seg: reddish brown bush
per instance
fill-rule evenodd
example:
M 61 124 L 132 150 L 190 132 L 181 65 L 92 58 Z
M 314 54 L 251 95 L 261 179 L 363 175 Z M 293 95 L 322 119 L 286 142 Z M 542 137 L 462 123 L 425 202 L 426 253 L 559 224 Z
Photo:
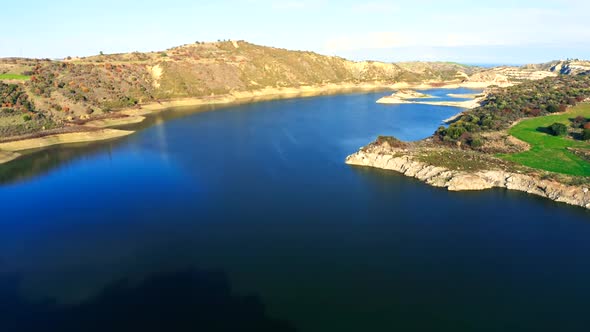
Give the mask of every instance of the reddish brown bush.
M 537 109 L 533 109 L 530 111 L 530 115 L 533 117 L 537 117 L 541 115 L 541 109 L 535 108 Z

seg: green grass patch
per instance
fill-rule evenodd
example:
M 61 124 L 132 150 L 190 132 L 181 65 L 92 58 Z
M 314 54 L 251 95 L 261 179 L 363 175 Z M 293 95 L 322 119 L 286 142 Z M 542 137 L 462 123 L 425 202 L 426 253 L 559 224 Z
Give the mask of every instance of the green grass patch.
M 539 128 L 546 128 L 555 123 L 563 123 L 569 127 L 571 123 L 570 119 L 574 118 L 578 116 L 590 117 L 590 104 L 580 104 L 569 111 L 562 114 L 546 116 L 524 120 L 509 130 L 510 134 L 515 137 L 530 144 L 532 148 L 528 151 L 509 155 L 500 155 L 503 159 L 519 163 L 534 168 L 558 173 L 581 176 L 590 176 L 590 163 L 567 149 L 569 148 L 590 149 L 590 143 L 582 141 L 574 140 L 568 137 L 551 136 L 551 134 L 540 131 Z
M 30 76 L 15 74 L 0 74 L 0 80 L 29 80 L 30 78 Z

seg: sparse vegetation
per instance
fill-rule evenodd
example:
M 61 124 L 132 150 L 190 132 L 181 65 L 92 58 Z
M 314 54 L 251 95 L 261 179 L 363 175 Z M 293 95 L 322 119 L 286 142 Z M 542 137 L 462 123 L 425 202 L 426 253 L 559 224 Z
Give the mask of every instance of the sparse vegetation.
M 514 122 L 520 119 L 530 117 L 536 117 L 558 112 L 564 112 L 570 107 L 590 97 L 590 76 L 557 76 L 534 81 L 528 81 L 521 84 L 506 88 L 495 88 L 487 97 L 482 104 L 482 106 L 468 112 L 447 128 L 442 127 L 436 132 L 436 136 L 443 142 L 448 142 L 452 143 L 460 141 L 469 147 L 469 136 L 463 133 L 475 134 L 481 132 L 502 130 L 507 128 Z
M 381 144 L 386 143 L 391 147 L 399 148 L 407 146 L 405 145 L 407 144 L 394 137 L 390 136 L 379 136 L 376 141 L 377 144 Z

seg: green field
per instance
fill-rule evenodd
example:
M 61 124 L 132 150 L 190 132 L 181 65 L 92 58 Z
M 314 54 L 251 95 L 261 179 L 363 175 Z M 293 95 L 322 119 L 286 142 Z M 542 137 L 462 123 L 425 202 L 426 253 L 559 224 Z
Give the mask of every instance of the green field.
M 590 143 L 571 139 L 566 137 L 557 137 L 537 130 L 540 128 L 545 128 L 556 122 L 564 123 L 569 127 L 571 124 L 570 119 L 580 115 L 585 117 L 590 118 L 590 104 L 584 103 L 577 106 L 565 113 L 524 120 L 509 130 L 510 134 L 517 138 L 530 144 L 532 148 L 526 152 L 508 155 L 500 155 L 504 159 L 522 164 L 530 167 L 549 171 L 559 173 L 582 176 L 590 176 L 590 163 L 568 151 L 567 148 L 581 148 L 590 149 Z
M 30 78 L 30 76 L 21 75 L 17 74 L 0 74 L 0 80 L 29 80 Z

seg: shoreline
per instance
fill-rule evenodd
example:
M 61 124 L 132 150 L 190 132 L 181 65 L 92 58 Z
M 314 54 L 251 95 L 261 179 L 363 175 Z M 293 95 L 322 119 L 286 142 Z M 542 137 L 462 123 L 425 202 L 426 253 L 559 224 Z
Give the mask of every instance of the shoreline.
M 123 137 L 134 133 L 134 131 L 111 129 L 100 129 L 102 130 L 87 131 L 68 133 L 55 134 L 42 137 L 19 140 L 0 143 L 0 157 L 4 154 L 8 156 L 6 159 L 0 158 L 0 164 L 11 161 L 21 156 L 18 152 L 36 149 L 40 149 L 58 145 L 74 143 L 82 143 L 107 140 Z M 10 159 L 12 153 L 14 158 Z
M 378 148 L 364 148 L 346 158 L 346 164 L 355 166 L 368 167 L 394 171 L 406 176 L 414 178 L 434 187 L 445 188 L 449 191 L 480 191 L 495 188 L 501 188 L 519 191 L 549 199 L 558 202 L 590 209 L 590 189 L 586 187 L 564 184 L 554 180 L 544 179 L 539 175 L 517 173 L 499 169 L 463 170 L 455 170 L 440 166 L 433 165 L 420 160 L 407 149 L 387 150 L 383 151 Z M 417 150 L 413 152 L 419 154 L 424 151 Z
M 480 106 L 481 98 L 477 98 L 472 100 L 464 101 L 444 101 L 440 102 L 432 101 L 426 101 L 406 100 L 395 97 L 384 97 L 376 101 L 379 104 L 390 104 L 394 105 L 399 104 L 415 104 L 422 105 L 443 106 L 454 107 L 466 109 L 472 109 Z
M 38 138 L 25 138 L 4 143 L 0 143 L 0 154 L 7 155 L 11 152 L 43 149 L 51 146 L 75 143 L 86 143 L 113 139 L 133 134 L 132 130 L 118 131 L 108 128 L 140 123 L 144 121 L 146 116 L 169 109 L 181 107 L 193 107 L 217 105 L 235 105 L 275 100 L 301 98 L 342 94 L 360 92 L 383 91 L 395 90 L 401 86 L 406 86 L 424 89 L 432 89 L 444 87 L 452 88 L 458 83 L 452 82 L 438 82 L 414 84 L 404 83 L 390 83 L 377 81 L 364 83 L 345 83 L 337 84 L 333 83 L 317 86 L 303 86 L 295 88 L 272 88 L 268 87 L 252 91 L 238 91 L 222 95 L 203 97 L 188 97 L 144 104 L 139 108 L 128 108 L 119 110 L 114 113 L 126 115 L 126 117 L 116 117 L 104 119 L 90 120 L 84 125 L 90 129 L 85 131 L 73 133 L 53 134 Z M 23 154 L 19 154 L 9 157 L 0 157 L 0 165 L 14 160 Z M 90 130 L 99 128 L 102 130 Z
M 51 146 L 73 143 L 86 143 L 107 140 L 129 135 L 135 131 L 122 131 L 117 134 L 105 130 L 109 128 L 140 123 L 144 121 L 146 116 L 169 109 L 183 107 L 195 107 L 217 105 L 235 105 L 275 100 L 313 97 L 360 92 L 383 91 L 392 91 L 402 89 L 418 89 L 422 90 L 439 89 L 471 88 L 476 89 L 486 87 L 495 84 L 491 82 L 468 82 L 460 83 L 456 81 L 411 83 L 403 82 L 394 83 L 379 81 L 362 83 L 332 83 L 314 86 L 305 86 L 285 88 L 273 88 L 269 87 L 252 91 L 238 91 L 222 95 L 202 97 L 193 97 L 181 98 L 143 104 L 140 108 L 126 108 L 114 112 L 127 116 L 93 120 L 91 119 L 85 124 L 89 130 L 74 133 L 53 134 L 38 138 L 26 138 L 5 143 L 0 143 L 0 153 L 19 151 L 36 150 Z M 11 161 L 21 156 L 19 153 L 18 156 L 9 158 L 0 158 L 0 165 Z M 445 105 L 443 106 L 462 107 L 454 105 Z M 98 128 L 102 130 L 90 130 Z
M 16 159 L 22 155 L 20 154 L 15 152 L 7 151 L 1 151 L 0 149 L 0 164 L 7 163 L 11 161 Z
M 460 101 L 424 101 L 419 99 L 432 99 L 436 98 L 414 90 L 419 88 L 414 87 L 413 89 L 408 88 L 404 88 L 397 90 L 392 95 L 383 97 L 377 100 L 376 103 L 381 104 L 416 104 L 438 106 L 446 106 L 467 109 L 473 109 L 480 106 L 485 96 L 485 92 L 468 94 L 448 94 L 449 97 L 454 98 L 467 98 L 470 100 Z M 454 84 L 450 84 L 439 88 L 443 89 L 453 87 L 461 88 Z M 480 89 L 487 87 L 492 83 L 490 82 L 483 83 L 479 88 Z M 476 89 L 472 84 L 471 88 Z M 452 119 L 459 115 L 455 115 Z M 444 121 L 446 123 L 448 119 Z

